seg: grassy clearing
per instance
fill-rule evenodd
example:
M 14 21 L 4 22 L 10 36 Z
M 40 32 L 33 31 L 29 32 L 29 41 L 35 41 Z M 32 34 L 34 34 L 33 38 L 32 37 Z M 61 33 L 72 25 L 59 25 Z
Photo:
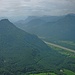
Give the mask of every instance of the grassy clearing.
M 32 75 L 58 75 L 54 73 L 39 73 L 37 74 L 29 74 Z
M 63 75 L 75 75 L 75 73 L 72 71 L 65 69 L 63 71 Z M 39 73 L 37 74 L 29 74 L 32 75 L 58 75 L 54 73 Z
M 75 75 L 75 73 L 69 70 L 65 69 L 64 70 L 64 74 L 69 75 Z

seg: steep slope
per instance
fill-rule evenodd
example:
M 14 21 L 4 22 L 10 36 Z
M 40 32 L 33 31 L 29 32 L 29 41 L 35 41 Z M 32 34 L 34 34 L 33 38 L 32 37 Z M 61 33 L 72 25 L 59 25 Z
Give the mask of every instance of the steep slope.
M 2 60 L 2 64 L 4 65 L 0 65 L 6 67 L 6 68 L 10 68 L 8 66 L 12 67 L 11 70 L 13 67 L 13 66 L 18 69 L 19 69 L 20 65 L 21 67 L 24 65 L 26 65 L 24 66 L 35 63 L 38 59 L 42 58 L 44 54 L 48 52 L 47 51 L 51 50 L 50 49 L 45 43 L 40 40 L 37 36 L 33 35 L 30 34 L 26 32 L 19 29 L 6 19 L 2 20 L 0 22 L 0 55 L 3 59 Z M 36 58 L 37 60 L 35 60 Z M 16 66 L 18 67 L 15 67 Z
M 53 69 L 57 64 L 63 60 L 65 59 L 63 58 L 64 56 L 55 51 L 51 50 L 47 45 L 36 36 L 34 35 L 32 35 L 18 28 L 14 25 L 8 20 L 6 19 L 4 19 L 0 21 L 0 74 L 6 73 L 4 74 L 8 75 L 7 71 L 8 72 L 13 73 L 13 74 L 14 75 L 19 72 L 23 72 L 38 71 L 50 69 Z M 63 59 L 61 59 L 57 57 L 61 57 Z M 57 63 L 55 62 L 54 61 L 54 60 L 58 62 Z M 50 67 L 51 65 L 55 65 L 51 67 Z M 12 74 L 8 74 L 11 75 L 12 75 Z
M 57 70 L 63 68 L 61 67 L 70 69 L 70 68 L 68 68 L 70 64 L 71 66 L 71 70 L 75 71 L 74 70 L 75 65 L 74 67 L 72 64 L 75 63 L 74 58 L 71 59 L 71 57 L 68 57 L 57 52 L 58 51 L 53 50 L 49 47 L 42 41 L 36 36 L 34 35 L 32 35 L 18 28 L 14 25 L 8 20 L 6 19 L 4 19 L 0 21 L 0 75 L 23 75 L 21 74 L 25 75 L 22 73 L 32 72 L 36 72 L 57 71 Z M 69 62 L 71 63 L 68 63 Z

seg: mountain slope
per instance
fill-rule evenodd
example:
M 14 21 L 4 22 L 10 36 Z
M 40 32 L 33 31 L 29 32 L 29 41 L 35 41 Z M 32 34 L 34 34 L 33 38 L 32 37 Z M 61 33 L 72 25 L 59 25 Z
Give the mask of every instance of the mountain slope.
M 20 72 L 26 72 L 35 71 L 39 71 L 45 69 L 45 70 L 48 69 L 54 68 L 54 66 L 58 65 L 56 64 L 55 64 L 54 60 L 57 60 L 57 63 L 62 61 L 64 58 L 63 58 L 64 56 L 55 51 L 51 50 L 51 48 L 47 46 L 44 42 L 40 40 L 37 36 L 33 35 L 30 34 L 18 28 L 14 25 L 8 20 L 6 19 L 4 19 L 0 21 L 0 72 L 1 70 L 0 74 L 1 74 L 5 73 L 10 72 L 14 74 Z M 54 65 L 53 67 L 49 67 L 53 64 Z M 57 57 L 62 57 L 62 60 L 59 58 Z M 9 75 L 11 75 L 10 73 Z M 46 64 L 48 65 L 45 65 Z
M 42 58 L 44 54 L 48 52 L 47 51 L 51 50 L 50 49 L 45 43 L 40 40 L 37 36 L 33 35 L 30 34 L 24 31 L 19 29 L 6 19 L 2 20 L 0 22 L 0 55 L 2 59 L 3 57 L 2 62 L 3 65 L 1 65 L 7 68 L 9 68 L 8 66 L 12 67 L 11 70 L 13 67 L 13 66 L 18 69 L 15 70 L 19 69 L 20 65 L 22 67 L 23 65 L 27 65 L 35 63 L 38 59 Z M 4 66 L 4 64 L 5 64 L 7 65 Z M 16 65 L 17 67 L 14 66 Z M 36 58 L 37 60 L 35 60 Z
M 70 65 L 72 66 L 69 67 L 75 67 L 72 65 L 71 64 L 73 64 L 74 60 L 72 57 L 72 60 L 70 56 L 70 58 L 57 52 L 58 51 L 53 50 L 48 46 L 41 40 L 36 36 L 28 33 L 18 28 L 14 25 L 8 20 L 6 19 L 4 19 L 0 21 L 0 75 L 21 75 L 28 72 L 37 72 L 52 71 L 57 71 L 57 70 L 65 67 L 68 68 L 69 66 Z M 72 68 L 71 68 L 72 70 L 74 69 Z M 73 59 L 73 63 L 72 61 Z M 69 62 L 71 63 L 68 63 Z M 67 63 L 69 64 L 66 64 Z

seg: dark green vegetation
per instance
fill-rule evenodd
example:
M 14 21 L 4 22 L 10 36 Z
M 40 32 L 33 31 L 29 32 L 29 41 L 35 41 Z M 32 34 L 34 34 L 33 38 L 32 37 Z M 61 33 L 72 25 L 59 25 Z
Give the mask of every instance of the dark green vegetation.
M 47 56 L 52 53 L 52 50 L 42 41 L 36 36 L 34 35 L 32 35 L 22 30 L 21 30 L 15 26 L 10 22 L 6 19 L 2 20 L 0 22 L 0 68 L 1 70 L 0 75 L 4 73 L 8 75 L 9 74 L 14 72 L 15 74 L 20 71 L 23 72 L 27 72 L 35 70 L 40 70 L 43 66 L 45 69 L 44 64 L 42 67 L 41 65 L 42 63 L 43 62 L 39 63 L 37 63 Z M 46 52 L 50 52 L 49 54 Z M 41 68 L 39 68 L 40 66 L 41 66 Z
M 32 75 L 58 75 L 54 73 L 46 72 L 48 73 L 43 73 L 33 74 L 29 74 Z
M 49 47 L 41 40 L 36 36 L 34 35 L 32 35 L 18 28 L 12 24 L 9 20 L 5 19 L 4 19 L 0 21 L 0 75 L 18 75 L 22 73 L 22 74 L 24 73 L 36 71 L 35 72 L 50 70 L 51 71 L 52 69 L 52 71 L 57 69 L 57 66 L 61 65 L 58 63 L 60 63 L 64 60 L 66 56 L 64 56 L 55 51 L 54 51 Z M 60 56 L 61 58 L 61 59 L 59 58 Z
M 29 17 L 26 20 L 23 20 L 23 21 L 19 21 L 16 23 L 16 26 L 24 30 L 26 30 L 27 32 L 30 32 L 30 33 L 38 35 L 41 39 L 45 40 L 45 41 L 52 42 L 52 43 L 58 44 L 71 49 L 75 49 L 75 35 L 74 34 L 75 34 L 75 15 L 74 14 L 69 14 L 65 16 L 62 16 L 62 17 L 48 17 L 48 16 L 44 16 L 44 17 Z M 69 51 L 65 51 L 65 50 L 61 49 L 60 48 L 54 47 L 53 46 L 50 46 L 51 49 L 54 50 L 54 54 L 55 52 L 58 52 L 59 54 L 56 53 L 56 54 L 53 55 L 52 57 L 50 56 L 50 57 L 48 57 L 48 58 L 44 59 L 45 61 L 42 60 L 41 62 L 43 61 L 44 63 L 41 63 L 44 64 L 44 66 L 46 66 L 47 68 L 49 67 L 50 69 L 45 69 L 45 71 L 43 70 L 45 74 L 45 71 L 49 71 L 50 72 L 51 71 L 51 73 L 54 73 L 58 75 L 65 75 L 66 74 L 66 75 L 68 75 L 66 72 L 65 74 L 63 73 L 63 74 L 61 74 L 61 72 L 59 71 L 60 69 L 64 69 L 65 68 L 64 73 L 68 69 L 68 71 L 67 72 L 69 72 L 69 70 L 75 72 L 75 53 L 69 52 Z M 48 64 L 50 64 L 47 66 L 47 64 L 45 62 L 47 60 L 47 62 L 49 62 Z M 59 55 L 65 56 L 64 57 L 61 57 Z M 51 63 L 51 61 L 53 61 L 54 60 L 54 62 Z M 54 64 L 56 64 L 57 66 L 54 66 Z M 54 60 L 56 58 L 57 60 Z M 62 61 L 59 63 L 59 61 Z M 58 57 L 56 55 L 58 55 Z M 58 63 L 57 65 L 56 63 Z M 61 59 L 61 60 L 58 60 Z M 49 60 L 50 60 L 50 63 Z M 56 62 L 56 63 L 53 63 Z M 54 56 L 54 58 L 53 57 Z M 64 59 L 62 60 L 62 59 Z M 51 57 L 51 58 L 50 58 Z M 49 58 L 50 58 L 50 59 Z M 52 58 L 52 59 L 51 59 Z M 45 63 L 45 64 L 44 64 Z M 50 66 L 49 65 L 50 65 Z M 51 67 L 51 68 L 50 67 Z
M 41 64 L 41 63 L 39 64 L 38 62 L 45 57 L 52 53 L 52 52 L 49 51 L 52 51 L 47 45 L 36 36 L 34 35 L 32 35 L 22 30 L 21 30 L 15 26 L 10 22 L 6 19 L 3 20 L 1 20 L 0 23 L 0 68 L 1 70 L 0 75 L 4 73 L 8 75 L 10 71 L 10 73 L 13 73 L 14 71 L 15 74 L 20 71 L 23 72 L 27 72 L 33 70 L 31 71 L 36 70 L 40 70 L 40 68 L 39 68 Z M 49 54 L 46 52 L 51 52 Z
M 48 73 L 49 72 L 54 74 L 61 75 L 60 69 L 64 69 L 64 68 L 72 71 L 75 72 L 75 58 L 59 53 L 60 52 L 52 48 L 47 45 L 40 39 L 35 35 L 30 34 L 18 28 L 12 23 L 9 20 L 5 19 L 4 19 L 0 21 L 0 75 L 27 75 L 33 73 L 46 73 L 44 72 Z
M 61 75 L 75 75 L 75 73 L 75 71 L 73 70 L 72 69 L 72 68 L 75 69 L 74 65 L 75 67 L 74 59 L 75 61 L 75 53 L 73 52 L 68 51 L 60 48 L 58 47 L 53 46 L 49 44 L 47 45 L 49 46 L 54 50 L 58 51 L 59 53 L 67 56 L 66 60 L 65 61 L 66 64 L 68 64 L 69 66 L 67 69 L 62 69 L 63 70 L 63 74 Z M 73 65 L 73 67 L 69 67 L 72 65 Z M 71 59 L 72 63 L 70 61 Z M 66 66 L 65 64 L 65 68 L 66 68 Z M 73 72 L 71 71 L 74 71 L 74 72 Z M 69 58 L 69 59 L 68 60 L 68 58 Z M 69 63 L 70 63 L 71 64 L 69 64 Z M 69 70 L 68 71 L 68 69 L 69 69 Z M 66 63 L 66 62 L 67 62 L 67 63 Z

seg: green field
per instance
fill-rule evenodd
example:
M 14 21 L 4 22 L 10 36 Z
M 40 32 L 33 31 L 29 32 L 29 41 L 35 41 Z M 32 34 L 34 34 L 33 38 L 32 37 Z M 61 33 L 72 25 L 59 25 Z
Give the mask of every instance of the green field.
M 54 50 L 55 50 L 64 55 L 68 55 L 67 56 L 75 58 L 75 53 L 62 49 L 58 47 L 53 46 L 49 44 L 47 45 L 49 46 Z
M 69 75 L 75 75 L 75 73 L 69 70 L 65 69 L 64 70 L 64 74 Z
M 64 69 L 62 73 L 62 75 L 75 75 L 75 73 L 74 72 L 70 70 Z M 29 75 L 58 75 L 54 73 L 49 73 L 51 72 L 47 73 L 44 73 L 32 74 Z
M 37 74 L 29 74 L 32 75 L 58 75 L 54 73 L 39 73 Z

